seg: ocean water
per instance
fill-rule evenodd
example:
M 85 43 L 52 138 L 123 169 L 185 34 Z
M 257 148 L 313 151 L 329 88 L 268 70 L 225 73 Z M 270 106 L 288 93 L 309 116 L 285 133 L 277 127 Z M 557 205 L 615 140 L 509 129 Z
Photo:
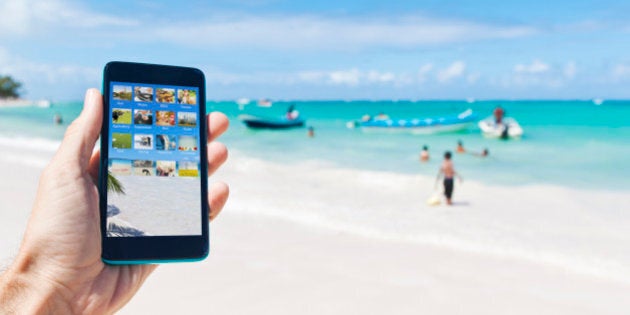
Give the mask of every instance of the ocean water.
M 277 102 L 270 108 L 259 107 L 253 104 L 240 108 L 235 102 L 207 102 L 208 110 L 222 111 L 231 119 L 231 127 L 221 140 L 230 148 L 238 150 L 250 156 L 288 164 L 311 160 L 321 161 L 341 167 L 409 174 L 436 175 L 444 151 L 455 149 L 456 143 L 461 140 L 469 152 L 480 152 L 486 147 L 491 155 L 484 159 L 468 154 L 454 155 L 455 167 L 464 178 L 490 184 L 509 185 L 550 184 L 595 190 L 626 190 L 630 188 L 630 169 L 627 165 L 630 157 L 630 101 L 607 101 L 598 106 L 589 101 L 479 101 L 472 103 L 460 101 L 298 101 L 294 102 Z M 499 104 L 506 109 L 507 116 L 516 118 L 526 132 L 522 139 L 505 141 L 484 138 L 475 124 L 462 132 L 428 135 L 377 133 L 365 133 L 358 129 L 347 129 L 346 122 L 358 119 L 365 114 L 387 113 L 391 118 L 410 118 L 433 117 L 457 114 L 469 108 L 481 119 L 491 115 L 493 108 Z M 0 108 L 0 139 L 20 138 L 26 145 L 36 139 L 58 140 L 62 138 L 66 125 L 80 113 L 81 102 L 56 103 L 50 108 Z M 307 118 L 307 125 L 315 128 L 315 138 L 307 138 L 305 128 L 286 131 L 259 131 L 247 129 L 237 118 L 240 114 L 251 114 L 271 117 L 281 117 L 289 104 L 295 104 L 302 117 Z M 422 145 L 428 145 L 432 157 L 429 163 L 418 163 L 418 156 Z M 64 118 L 64 125 L 58 127 L 51 122 L 56 113 Z
M 287 132 L 249 130 L 233 118 L 242 113 L 270 116 L 281 116 L 289 103 L 277 103 L 271 108 L 262 108 L 251 105 L 241 112 L 236 105 L 229 103 L 210 103 L 210 108 L 225 112 L 232 120 L 231 130 L 224 140 L 230 146 L 244 151 L 249 155 L 287 163 L 303 160 L 323 160 L 345 167 L 411 174 L 436 175 L 444 151 L 454 151 L 457 141 L 461 140 L 469 151 L 481 152 L 486 147 L 490 152 L 489 158 L 483 159 L 470 155 L 455 155 L 454 160 L 457 169 L 463 177 L 491 184 L 521 185 L 534 184 L 552 184 L 590 189 L 630 189 L 630 167 L 625 166 L 630 159 L 630 102 L 606 102 L 599 107 L 588 101 L 492 101 L 469 103 L 461 101 L 428 101 L 424 102 L 295 102 L 308 125 L 315 128 L 316 137 L 308 140 L 304 128 Z M 524 129 L 523 139 L 511 141 L 484 138 L 475 124 L 463 132 L 431 135 L 389 134 L 377 134 L 348 129 L 345 124 L 366 114 L 386 113 L 392 118 L 432 117 L 456 114 L 470 108 L 482 118 L 489 116 L 496 105 L 504 106 L 508 116 L 515 117 Z M 417 161 L 422 145 L 428 145 L 432 156 L 430 163 L 422 164 Z

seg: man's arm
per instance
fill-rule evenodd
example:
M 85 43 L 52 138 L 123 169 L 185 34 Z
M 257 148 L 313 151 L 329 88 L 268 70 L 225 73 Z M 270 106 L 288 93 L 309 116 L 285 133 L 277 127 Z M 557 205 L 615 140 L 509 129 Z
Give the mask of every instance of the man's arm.
M 101 258 L 101 237 L 99 225 L 99 197 L 96 185 L 99 170 L 100 152 L 91 152 L 100 133 L 102 118 L 102 95 L 93 88 L 86 93 L 84 108 L 79 116 L 68 128 L 60 147 L 50 163 L 42 173 L 34 204 L 18 255 L 9 269 L 0 275 L 0 314 L 110 314 L 124 306 L 134 295 L 157 265 L 131 265 L 117 266 L 105 265 Z M 223 144 L 215 141 L 227 128 L 229 123 L 225 114 L 212 113 L 207 117 L 208 131 L 208 175 L 213 173 L 227 160 L 227 150 Z M 214 219 L 224 206 L 230 192 L 226 184 L 218 182 L 211 186 L 209 192 L 210 219 Z
M 0 314 L 71 314 L 73 311 L 69 304 L 64 299 L 56 286 L 46 281 L 40 281 L 33 271 L 29 271 L 28 263 L 22 262 L 32 258 L 17 259 L 12 268 L 5 271 L 0 275 Z

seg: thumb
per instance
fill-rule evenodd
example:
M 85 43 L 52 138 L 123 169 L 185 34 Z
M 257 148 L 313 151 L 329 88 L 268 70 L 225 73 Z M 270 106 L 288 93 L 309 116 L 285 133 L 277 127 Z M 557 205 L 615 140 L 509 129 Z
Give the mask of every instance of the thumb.
M 81 169 L 85 169 L 89 162 L 92 151 L 101 131 L 102 119 L 103 115 L 102 94 L 96 89 L 92 88 L 87 90 L 85 96 L 83 109 L 79 116 L 70 124 L 66 131 L 62 142 L 58 152 L 58 157 L 63 161 L 68 162 L 70 161 L 77 162 Z

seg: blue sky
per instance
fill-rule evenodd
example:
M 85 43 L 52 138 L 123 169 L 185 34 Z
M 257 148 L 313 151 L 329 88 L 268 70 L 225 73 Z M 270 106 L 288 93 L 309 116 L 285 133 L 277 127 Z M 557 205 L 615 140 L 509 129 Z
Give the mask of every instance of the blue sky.
M 81 98 L 85 88 L 101 85 L 102 67 L 112 59 L 199 67 L 206 73 L 208 99 L 233 99 L 238 97 L 284 99 L 461 99 L 469 97 L 480 99 L 559 99 L 630 98 L 630 3 L 607 1 L 502 1 L 488 0 L 466 1 L 403 1 L 347 0 L 329 1 L 249 0 L 191 1 L 174 4 L 160 1 L 107 1 L 81 2 L 69 0 L 31 1 L 21 0 L 0 0 L 0 74 L 11 74 L 23 82 L 27 98 L 49 98 L 53 100 L 75 100 Z

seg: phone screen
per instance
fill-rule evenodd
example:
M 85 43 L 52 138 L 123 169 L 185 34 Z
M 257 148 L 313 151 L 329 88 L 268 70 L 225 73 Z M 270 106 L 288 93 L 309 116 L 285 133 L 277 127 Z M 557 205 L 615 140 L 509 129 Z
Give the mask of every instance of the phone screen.
M 201 208 L 200 148 L 199 138 L 200 123 L 199 92 L 197 87 L 147 84 L 123 82 L 110 82 L 109 109 L 109 133 L 107 195 L 107 214 L 106 233 L 107 237 L 166 236 L 202 235 Z

